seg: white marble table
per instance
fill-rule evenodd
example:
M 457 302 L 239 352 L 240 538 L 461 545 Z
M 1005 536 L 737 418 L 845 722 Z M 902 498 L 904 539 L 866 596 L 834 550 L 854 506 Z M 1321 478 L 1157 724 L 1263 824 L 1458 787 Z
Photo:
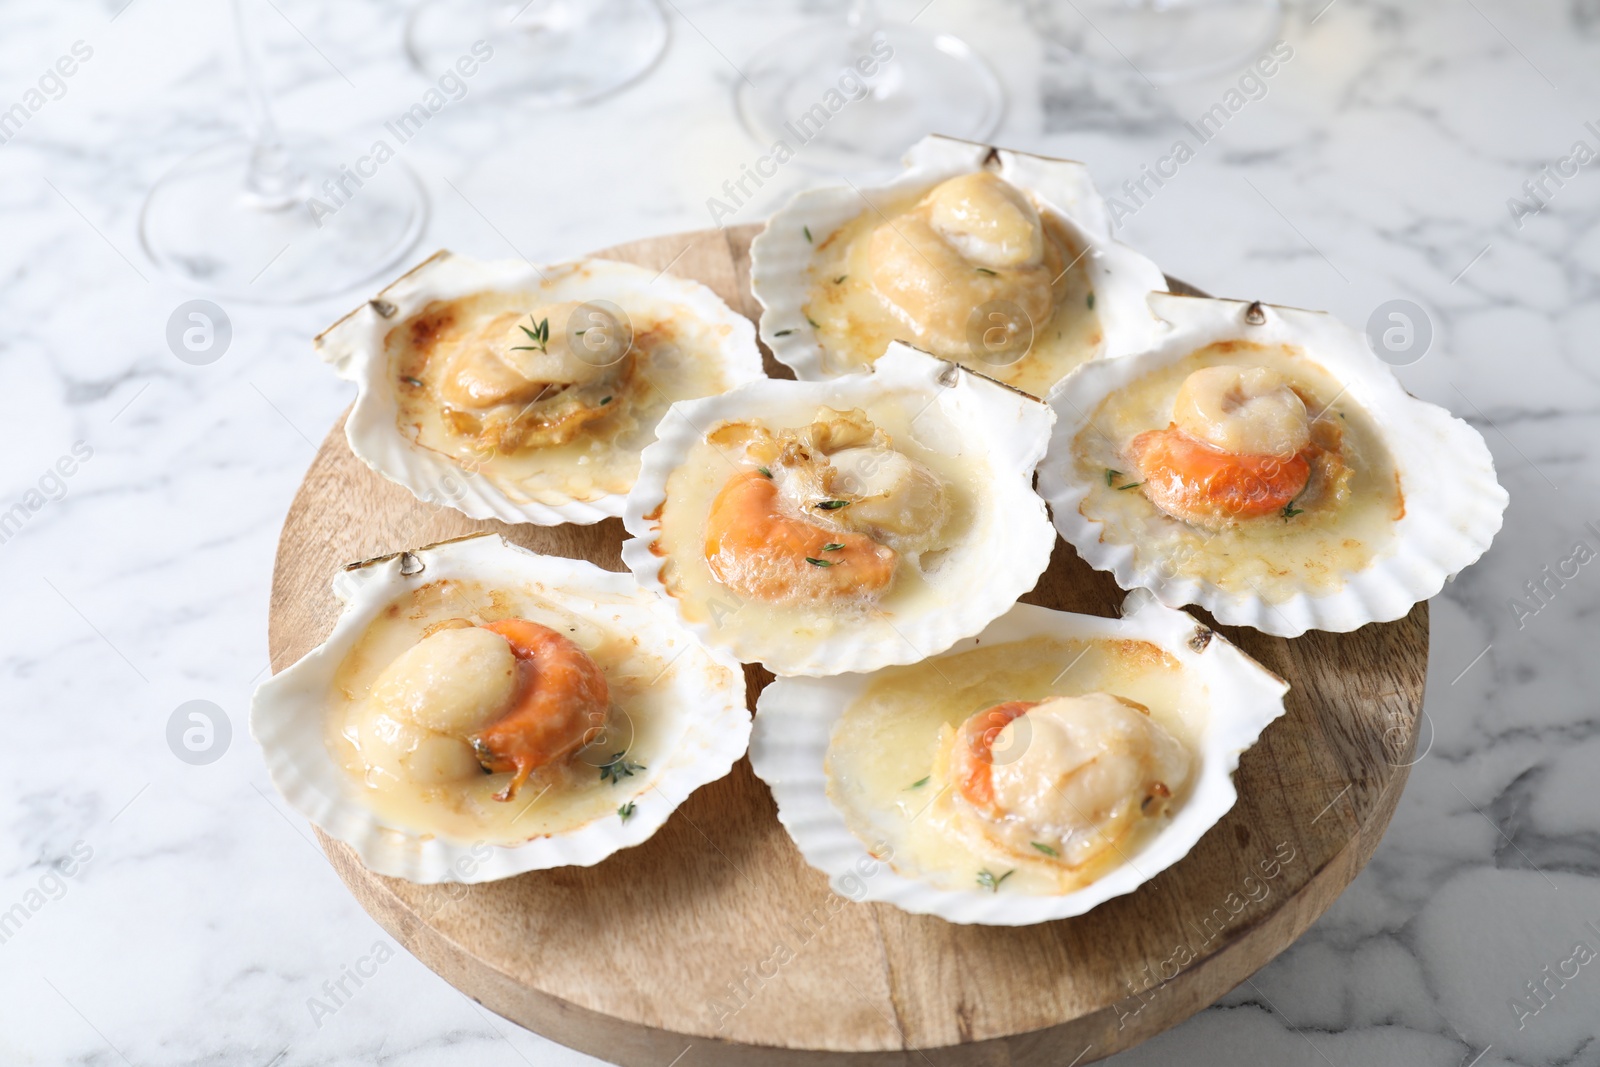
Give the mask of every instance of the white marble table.
M 308 338 L 354 301 L 348 295 L 292 310 L 228 303 L 234 341 L 217 363 L 192 367 L 167 349 L 166 319 L 190 295 L 161 279 L 137 251 L 135 220 L 144 190 L 171 163 L 232 129 L 243 113 L 223 5 L 187 0 L 16 0 L 0 8 L 0 110 L 81 39 L 94 54 L 0 151 L 0 358 L 8 413 L 0 423 L 0 514 L 22 503 L 22 519 L 0 537 L 4 726 L 0 773 L 0 1063 L 300 1065 L 594 1063 L 488 1014 L 401 951 L 357 906 L 270 786 L 245 726 L 249 693 L 264 671 L 267 594 L 277 530 L 314 446 L 353 394 L 311 355 Z M 1299 943 L 1216 1006 L 1115 1061 L 1121 1065 L 1600 1064 L 1600 650 L 1600 567 L 1575 563 L 1575 542 L 1600 549 L 1600 165 L 1580 168 L 1519 226 L 1506 203 L 1581 140 L 1600 150 L 1600 5 L 1593 0 L 1335 0 L 1315 0 L 1285 28 L 1294 57 L 1126 223 L 1123 233 L 1171 272 L 1219 293 L 1331 310 L 1359 324 L 1390 298 L 1426 306 L 1436 334 L 1430 353 L 1399 372 L 1408 389 L 1469 419 L 1485 433 L 1513 502 L 1491 553 L 1435 600 L 1426 734 L 1397 816 L 1369 868 Z M 594 109 L 526 116 L 463 104 L 405 148 L 434 203 L 423 247 L 551 259 L 643 235 L 709 226 L 706 199 L 759 152 L 729 108 L 734 62 L 802 18 L 837 16 L 838 4 L 676 0 L 670 54 L 644 83 Z M 1030 36 L 1021 4 L 936 0 L 921 21 L 965 36 L 1000 68 L 1012 100 L 1001 142 L 1087 160 L 1110 192 L 1154 165 L 1235 79 L 1158 90 L 1127 72 L 1093 72 Z M 284 123 L 359 144 L 425 85 L 399 58 L 400 5 L 275 0 L 259 19 Z M 222 758 L 198 767 L 176 759 L 165 737 L 170 715 L 190 699 L 219 704 L 233 730 Z M 748 222 L 821 175 L 797 159 L 733 220 Z M 312 1008 L 352 967 L 369 973 L 330 1014 Z

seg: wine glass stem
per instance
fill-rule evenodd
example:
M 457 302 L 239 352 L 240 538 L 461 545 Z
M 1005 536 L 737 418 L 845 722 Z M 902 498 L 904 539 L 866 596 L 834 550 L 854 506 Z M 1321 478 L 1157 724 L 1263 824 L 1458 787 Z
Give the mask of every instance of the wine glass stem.
M 250 110 L 250 137 L 252 144 L 245 180 L 246 195 L 253 205 L 265 210 L 284 210 L 299 202 L 301 178 L 285 147 L 272 112 L 271 101 L 263 80 L 261 59 L 247 23 L 243 0 L 232 0 L 233 17 Z
M 852 0 L 847 17 L 850 37 L 849 42 L 849 54 L 843 58 L 843 65 L 847 66 L 857 57 L 865 54 L 870 50 L 874 37 L 881 29 L 881 19 L 876 0 Z

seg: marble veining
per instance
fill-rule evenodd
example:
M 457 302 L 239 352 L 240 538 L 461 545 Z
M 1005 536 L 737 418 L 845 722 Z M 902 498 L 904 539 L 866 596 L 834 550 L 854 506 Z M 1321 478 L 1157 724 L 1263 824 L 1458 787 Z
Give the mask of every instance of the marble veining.
M 308 339 L 360 298 L 349 293 L 291 309 L 226 302 L 235 335 L 220 361 L 191 367 L 166 348 L 166 320 L 189 295 L 160 276 L 137 248 L 136 217 L 145 190 L 172 163 L 236 129 L 245 112 L 224 5 L 185 0 L 66 0 L 0 9 L 0 110 L 22 99 L 40 73 L 81 40 L 94 55 L 0 150 L 0 356 L 11 406 L 0 426 L 0 514 L 23 502 L 26 520 L 0 533 L 5 740 L 0 760 L 0 1063 L 57 1065 L 592 1064 L 486 1012 L 414 961 L 360 910 L 270 785 L 245 727 L 249 693 L 266 671 L 266 605 L 277 530 L 316 444 L 353 396 L 312 354 Z M 1119 219 L 1121 234 L 1173 274 L 1220 294 L 1330 310 L 1359 326 L 1386 300 L 1411 299 L 1426 309 L 1435 335 L 1427 356 L 1397 370 L 1407 389 L 1466 418 L 1485 433 L 1513 502 L 1495 548 L 1435 600 L 1425 733 L 1394 823 L 1365 873 L 1297 944 L 1210 1009 L 1111 1063 L 1452 1066 L 1600 1064 L 1600 745 L 1599 566 L 1577 558 L 1580 541 L 1600 552 L 1600 165 L 1584 165 L 1520 215 L 1509 204 L 1600 124 L 1600 5 L 1593 0 L 1314 0 L 1294 6 L 1282 36 L 1294 55 L 1173 176 Z M 641 85 L 589 109 L 528 115 L 466 101 L 445 111 L 402 150 L 428 189 L 433 212 L 420 249 L 553 259 L 644 235 L 710 226 L 707 200 L 759 152 L 732 115 L 733 64 L 803 19 L 843 17 L 841 2 L 677 0 L 669 54 Z M 1030 31 L 1028 3 L 934 0 L 918 22 L 962 35 L 999 68 L 1011 100 L 1000 142 L 1088 161 L 1104 190 L 1119 197 L 1239 81 L 1237 73 L 1160 89 L 1131 71 L 1090 68 Z M 400 57 L 401 3 L 249 2 L 282 123 L 363 151 L 383 122 L 427 87 Z M 175 759 L 165 732 L 175 708 L 189 700 L 213 701 L 233 728 L 226 754 L 205 766 Z M 753 221 L 823 174 L 800 153 L 729 221 Z M 888 12 L 909 18 L 923 3 L 891 0 Z

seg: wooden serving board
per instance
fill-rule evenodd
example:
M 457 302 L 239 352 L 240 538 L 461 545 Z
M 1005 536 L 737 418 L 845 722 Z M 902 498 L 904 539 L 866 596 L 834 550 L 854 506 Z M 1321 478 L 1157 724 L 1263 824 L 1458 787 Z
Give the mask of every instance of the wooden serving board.
M 1291 684 L 1287 712 L 1241 760 L 1238 805 L 1186 858 L 1139 889 L 1078 918 L 1025 928 L 965 927 L 833 896 L 823 875 L 807 867 L 779 824 L 769 792 L 742 760 L 728 777 L 698 791 L 651 840 L 590 868 L 556 869 L 480 886 L 420 886 L 370 873 L 342 843 L 321 836 L 328 857 L 361 904 L 402 944 L 443 978 L 499 1014 L 565 1045 L 625 1065 L 1060 1065 L 1083 1064 L 1132 1046 L 1213 1002 L 1281 952 L 1331 904 L 1368 860 L 1397 806 L 1414 747 L 1429 650 L 1426 604 L 1403 620 L 1344 635 L 1314 633 L 1292 641 L 1225 627 L 1222 632 Z M 328 434 L 289 512 L 278 549 L 271 602 L 270 647 L 275 670 L 299 658 L 329 634 L 338 612 L 328 584 L 344 563 L 492 529 L 527 547 L 620 570 L 621 522 L 549 528 L 482 522 L 427 504 L 370 471 L 348 451 L 341 422 Z M 760 312 L 749 292 L 748 248 L 757 226 L 645 240 L 599 254 L 699 280 L 752 319 Z M 1026 600 L 1058 609 L 1115 616 L 1123 596 L 1109 576 L 1092 571 L 1059 540 L 1050 568 Z M 750 667 L 750 704 L 771 675 Z M 790 376 L 768 356 L 769 374 Z

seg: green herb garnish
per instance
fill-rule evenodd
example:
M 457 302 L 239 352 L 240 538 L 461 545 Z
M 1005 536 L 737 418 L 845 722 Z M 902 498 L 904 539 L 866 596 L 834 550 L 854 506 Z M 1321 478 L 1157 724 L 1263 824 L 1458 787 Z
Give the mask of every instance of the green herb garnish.
M 610 403 L 614 399 L 610 396 L 605 396 L 600 402 L 600 406 L 604 406 Z
M 1135 488 L 1142 484 L 1142 482 L 1134 482 L 1122 485 L 1115 485 L 1116 481 L 1120 480 L 1123 476 L 1122 472 L 1108 468 L 1105 471 L 1105 484 L 1109 487 L 1114 487 L 1120 491 Z
M 806 318 L 808 322 L 815 330 L 820 328 L 819 324 L 808 315 Z
M 1282 510 L 1281 513 L 1285 521 L 1293 517 L 1303 513 L 1304 509 L 1296 507 L 1292 499 Z
M 625 822 L 636 812 L 636 804 L 632 801 L 628 801 L 622 805 L 617 809 L 617 813 L 622 821 Z
M 835 551 L 840 550 L 845 546 L 841 543 L 828 543 L 822 546 L 822 551 Z
M 1095 305 L 1095 294 L 1091 291 L 1087 296 L 1086 304 L 1088 309 L 1092 310 Z
M 997 276 L 997 272 L 993 270 L 983 267 L 976 267 L 975 270 L 980 273 L 990 276 Z
M 824 510 L 836 510 L 849 505 L 850 501 L 834 499 L 836 500 L 828 500 L 817 503 L 814 507 Z
M 930 776 L 926 776 L 907 787 L 909 789 L 916 789 L 925 785 L 930 781 L 931 775 Z
M 626 752 L 619 752 L 612 755 L 611 760 L 599 767 L 600 778 L 602 782 L 610 782 L 614 785 L 620 782 L 623 778 L 630 777 L 638 771 L 645 769 L 644 765 L 630 761 L 625 758 Z
M 1056 858 L 1059 854 L 1056 849 L 1046 844 L 1039 842 L 1030 842 L 1032 847 L 1044 854 Z
M 770 480 L 773 476 L 769 468 L 765 466 L 757 467 L 758 472 Z
M 773 337 L 782 337 L 790 335 L 795 331 L 792 329 L 785 329 L 783 330 L 775 331 Z
M 820 567 L 831 567 L 837 564 L 835 561 L 824 560 L 812 557 L 805 557 L 807 563 Z
M 834 284 L 841 284 L 848 278 L 848 274 L 844 274 L 839 276 L 834 279 Z
M 532 351 L 538 351 L 547 355 L 547 343 L 549 339 L 549 327 L 548 318 L 540 320 L 531 330 L 528 326 L 518 326 L 533 344 L 526 346 L 515 346 L 510 350 L 517 351 L 523 350 Z M 530 313 L 530 323 L 533 321 Z
M 813 243 L 813 238 L 808 225 L 803 226 L 803 232 L 808 243 Z
M 1008 871 L 998 876 L 989 870 L 985 869 L 978 872 L 977 883 L 981 888 L 987 889 L 992 892 L 997 892 L 1000 884 L 1015 871 Z

